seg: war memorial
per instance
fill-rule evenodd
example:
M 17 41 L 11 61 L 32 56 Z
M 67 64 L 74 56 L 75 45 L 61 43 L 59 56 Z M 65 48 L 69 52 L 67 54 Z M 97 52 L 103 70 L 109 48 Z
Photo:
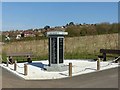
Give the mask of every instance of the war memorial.
M 47 35 L 49 39 L 49 66 L 48 67 L 44 67 L 49 71 L 63 71 L 68 69 L 66 65 L 62 64 L 64 63 L 64 45 L 63 47 L 64 43 L 64 35 L 65 35 L 69 34 L 67 32 L 59 31 L 50 31 L 52 32 L 47 32 Z

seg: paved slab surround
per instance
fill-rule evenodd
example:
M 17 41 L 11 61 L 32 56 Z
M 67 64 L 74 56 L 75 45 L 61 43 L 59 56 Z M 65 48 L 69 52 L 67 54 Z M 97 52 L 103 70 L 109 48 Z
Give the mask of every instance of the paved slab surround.
M 69 77 L 69 73 L 68 69 L 67 71 L 47 71 L 43 69 L 43 65 L 44 66 L 48 65 L 48 60 L 45 60 L 41 61 L 34 61 L 30 64 L 29 62 L 28 65 L 28 75 L 24 75 L 24 68 L 23 68 L 25 63 L 17 63 L 17 69 L 18 70 L 14 71 L 14 63 L 13 65 L 9 64 L 7 68 L 6 64 L 0 64 L 0 66 L 4 68 L 10 72 L 13 73 L 18 76 L 26 80 L 39 80 L 54 79 L 58 79 L 65 78 Z M 80 75 L 89 73 L 94 72 L 98 72 L 97 69 L 97 63 L 96 61 L 82 60 L 64 60 L 64 65 L 68 66 L 70 62 L 71 64 L 72 62 L 72 76 Z M 107 61 L 105 62 L 101 62 L 100 67 L 100 71 L 103 70 L 113 68 L 118 67 L 119 64 L 117 63 L 111 63 L 111 61 Z

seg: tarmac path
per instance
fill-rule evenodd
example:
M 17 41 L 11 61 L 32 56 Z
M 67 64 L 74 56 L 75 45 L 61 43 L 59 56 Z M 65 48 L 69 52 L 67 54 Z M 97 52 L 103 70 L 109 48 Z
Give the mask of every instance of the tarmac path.
M 115 68 L 111 69 L 98 72 L 86 74 L 85 75 L 81 75 L 70 78 L 61 79 L 57 80 L 43 80 L 27 81 L 22 79 L 15 75 L 4 69 L 2 69 L 2 88 L 118 88 L 118 68 Z

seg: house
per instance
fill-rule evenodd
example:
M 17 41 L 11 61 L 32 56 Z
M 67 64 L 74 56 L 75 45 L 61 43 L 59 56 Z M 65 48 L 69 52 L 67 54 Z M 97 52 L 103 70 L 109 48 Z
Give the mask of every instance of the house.
M 10 41 L 10 38 L 7 34 L 5 37 L 5 41 Z
M 17 40 L 21 39 L 21 35 L 19 33 L 16 37 Z

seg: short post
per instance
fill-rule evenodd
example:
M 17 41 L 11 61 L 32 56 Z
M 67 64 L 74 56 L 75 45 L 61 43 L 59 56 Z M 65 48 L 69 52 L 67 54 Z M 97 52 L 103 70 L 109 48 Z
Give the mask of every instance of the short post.
M 69 76 L 72 77 L 72 63 L 69 63 Z
M 97 70 L 100 70 L 100 58 L 98 58 L 97 63 Z
M 27 68 L 27 64 L 24 64 L 24 75 L 27 75 L 27 71 L 28 73 Z
M 8 67 L 9 63 L 9 59 L 7 58 L 6 66 Z
M 14 66 L 14 71 L 18 70 L 17 69 L 17 61 L 15 61 Z

